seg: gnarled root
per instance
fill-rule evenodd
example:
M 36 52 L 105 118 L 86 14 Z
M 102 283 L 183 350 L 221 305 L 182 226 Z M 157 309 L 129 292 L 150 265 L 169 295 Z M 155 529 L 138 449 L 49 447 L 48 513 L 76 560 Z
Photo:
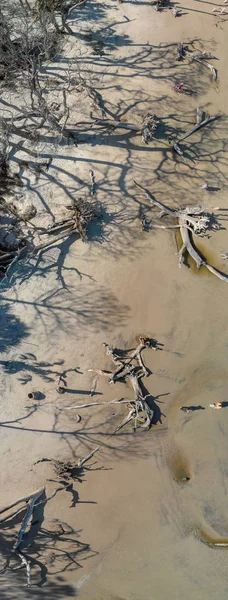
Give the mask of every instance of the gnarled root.
M 161 209 L 162 214 L 166 214 L 176 219 L 178 223 L 177 227 L 180 227 L 181 236 L 183 243 L 178 253 L 179 259 L 178 266 L 181 267 L 184 251 L 186 250 L 193 259 L 196 264 L 198 269 L 202 266 L 204 266 L 217 277 L 223 281 L 228 282 L 228 277 L 207 263 L 206 259 L 202 256 L 200 254 L 194 244 L 192 238 L 192 233 L 203 234 L 211 227 L 215 227 L 212 223 L 212 218 L 209 213 L 205 213 L 205 209 L 200 205 L 193 207 L 186 207 L 185 209 L 175 210 L 171 209 L 155 199 L 153 195 L 148 190 L 138 183 L 134 182 L 144 193 L 149 202 Z M 206 124 L 206 121 L 203 121 L 193 129 L 195 130 L 203 124 Z M 191 134 L 189 133 L 179 139 L 179 140 Z

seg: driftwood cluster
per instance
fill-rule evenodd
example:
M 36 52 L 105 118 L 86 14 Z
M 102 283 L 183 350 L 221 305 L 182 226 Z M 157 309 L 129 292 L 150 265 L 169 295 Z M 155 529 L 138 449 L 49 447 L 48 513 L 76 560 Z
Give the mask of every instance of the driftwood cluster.
M 96 406 L 109 405 L 117 405 L 124 404 L 128 409 L 128 413 L 126 417 L 117 427 L 114 432 L 115 434 L 126 425 L 132 421 L 134 430 L 141 428 L 148 429 L 152 426 L 153 412 L 149 405 L 148 399 L 150 395 L 145 394 L 141 384 L 141 378 L 149 375 L 149 371 L 146 367 L 143 360 L 142 355 L 143 350 L 147 348 L 155 348 L 151 339 L 144 337 L 139 337 L 139 343 L 134 351 L 130 355 L 124 351 L 116 349 L 105 343 L 103 344 L 106 349 L 106 354 L 111 357 L 112 361 L 116 367 L 115 373 L 98 369 L 89 369 L 89 371 L 95 373 L 95 378 L 92 385 L 91 396 L 94 394 L 99 376 L 107 377 L 110 384 L 120 381 L 125 383 L 129 382 L 134 392 L 134 399 L 128 399 L 122 398 L 112 400 L 108 402 L 94 402 L 61 408 L 58 410 L 79 410 Z
M 99 212 L 94 203 L 90 202 L 82 198 L 74 200 L 72 205 L 65 207 L 69 210 L 70 216 L 56 223 L 52 226 L 40 232 L 40 235 L 55 237 L 57 234 L 57 239 L 61 239 L 67 237 L 73 233 L 78 233 L 82 241 L 86 241 L 88 226 L 94 219 L 101 218 L 100 212 Z M 51 240 L 34 248 L 34 253 L 41 251 L 54 242 Z
M 30 257 L 34 256 L 38 256 L 51 245 L 61 239 L 67 238 L 73 234 L 77 234 L 85 242 L 87 238 L 88 225 L 95 219 L 101 219 L 101 214 L 96 205 L 92 200 L 90 202 L 84 198 L 79 198 L 74 200 L 71 206 L 66 207 L 70 215 L 48 228 L 38 228 L 33 225 L 27 217 L 19 217 L 16 206 L 12 206 L 0 199 L 0 209 L 5 214 L 10 213 L 15 218 L 15 222 L 13 229 L 17 228 L 17 236 L 18 234 L 17 244 L 11 244 L 7 237 L 3 238 L 0 247 L 0 271 L 8 277 L 11 268 L 18 260 L 26 255 Z M 31 239 L 27 240 L 22 230 L 18 231 L 18 221 L 22 221 L 30 224 L 33 228 L 39 238 L 44 237 L 45 241 L 41 243 L 31 243 Z M 95 184 L 93 180 L 92 184 L 93 190 Z
M 14 518 L 21 514 L 21 524 L 14 543 L 3 567 L 0 571 L 0 575 L 4 573 L 9 569 L 15 570 L 22 567 L 26 568 L 27 587 L 32 586 L 31 577 L 31 561 L 25 549 L 27 544 L 24 538 L 33 524 L 35 525 L 39 517 L 35 511 L 40 505 L 45 504 L 55 496 L 59 491 L 68 489 L 72 484 L 82 473 L 84 466 L 95 454 L 101 448 L 98 445 L 93 451 L 83 458 L 74 463 L 67 461 L 60 461 L 52 459 L 40 459 L 34 464 L 45 462 L 49 462 L 53 464 L 55 473 L 61 485 L 48 497 L 46 495 L 46 488 L 42 487 L 31 494 L 23 497 L 0 509 L 0 515 L 7 514 L 0 519 L 0 527 L 3 522 L 5 527 L 9 521 L 9 529 Z M 16 558 L 19 558 L 21 564 L 16 567 L 11 566 L 11 562 Z M 11 510 L 20 504 L 21 506 L 12 512 Z
M 159 218 L 167 215 L 173 218 L 177 223 L 173 225 L 163 225 L 153 224 L 152 227 L 162 229 L 179 229 L 182 240 L 182 245 L 179 251 L 179 267 L 181 267 L 184 252 L 186 251 L 192 258 L 196 264 L 197 268 L 204 266 L 221 280 L 228 282 L 228 274 L 227 276 L 208 264 L 206 260 L 195 247 L 192 234 L 201 235 L 205 234 L 208 229 L 219 229 L 219 224 L 215 222 L 215 216 L 205 212 L 205 209 L 201 206 L 189 207 L 183 208 L 185 209 L 174 210 L 168 207 L 158 200 L 145 188 L 141 185 L 135 182 L 136 186 L 143 191 L 146 197 L 152 205 L 157 206 L 160 210 Z

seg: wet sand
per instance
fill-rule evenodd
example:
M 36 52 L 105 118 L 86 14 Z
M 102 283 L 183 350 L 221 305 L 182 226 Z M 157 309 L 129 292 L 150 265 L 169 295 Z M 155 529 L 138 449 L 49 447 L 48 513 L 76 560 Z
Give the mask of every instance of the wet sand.
M 164 120 L 169 127 L 183 132 L 194 126 L 196 107 L 223 115 L 219 121 L 186 140 L 187 162 L 172 154 L 164 139 L 149 146 L 142 145 L 140 136 L 119 131 L 92 139 L 92 145 L 82 144 L 55 156 L 53 164 L 60 183 L 72 185 L 72 172 L 78 189 L 92 168 L 96 176 L 97 196 L 104 209 L 104 224 L 91 228 L 89 244 L 76 241 L 68 250 L 62 272 L 67 288 L 63 288 L 52 266 L 59 254 L 55 249 L 48 253 L 38 272 L 3 293 L 2 342 L 1 480 L 0 505 L 42 486 L 45 478 L 50 494 L 56 486 L 50 463 L 33 464 L 42 458 L 72 459 L 86 454 L 101 441 L 102 447 L 92 466 L 74 486 L 75 493 L 62 492 L 45 506 L 45 520 L 36 543 L 39 559 L 49 568 L 45 587 L 22 589 L 23 574 L 18 574 L 18 587 L 11 572 L 4 578 L 3 598 L 79 598 L 83 600 L 175 600 L 183 595 L 188 600 L 227 598 L 227 549 L 214 544 L 228 542 L 228 524 L 226 512 L 227 478 L 226 430 L 228 421 L 228 409 L 213 411 L 207 407 L 214 401 L 227 401 L 226 332 L 228 285 L 208 273 L 185 267 L 178 270 L 177 241 L 172 231 L 141 232 L 140 216 L 143 202 L 149 219 L 155 214 L 133 183 L 134 179 L 152 190 L 157 198 L 173 207 L 201 202 L 206 206 L 219 206 L 222 229 L 199 241 L 199 247 L 212 265 L 228 273 L 228 262 L 221 260 L 221 252 L 227 252 L 227 102 L 226 43 L 227 25 L 212 14 L 214 3 L 185 1 L 182 6 L 182 16 L 177 18 L 167 9 L 158 14 L 148 2 L 126 2 L 117 4 L 110 1 L 105 8 L 97 7 L 100 28 L 102 24 L 109 44 L 103 57 L 82 56 L 80 68 L 94 70 L 110 115 L 138 123 L 148 110 Z M 148 432 L 134 434 L 126 428 L 113 438 L 108 437 L 125 412 L 112 407 L 84 411 L 82 422 L 77 424 L 74 412 L 60 412 L 55 408 L 87 401 L 92 379 L 88 368 L 111 369 L 111 364 L 102 347 L 104 341 L 117 347 L 132 348 L 141 332 L 159 341 L 160 351 L 145 350 L 145 360 L 152 373 L 144 382 L 157 405 L 157 424 Z M 218 58 L 213 63 L 218 69 L 218 82 L 213 82 L 209 70 L 187 60 L 180 64 L 175 60 L 177 42 L 189 44 L 193 39 L 195 47 L 210 51 Z M 68 388 L 74 391 L 60 397 L 56 392 L 56 374 L 61 368 L 60 360 L 68 368 L 77 366 L 80 372 L 68 375 Z M 97 386 L 98 398 L 110 400 L 123 394 L 123 385 L 110 386 L 101 378 Z M 174 93 L 173 86 L 182 80 L 198 94 L 190 97 Z M 40 390 L 46 397 L 39 402 L 29 402 L 27 396 L 31 388 Z M 184 414 L 178 408 L 189 404 L 203 405 L 207 410 Z M 63 189 L 53 185 L 55 207 L 62 203 Z M 87 4 L 82 12 L 81 29 L 86 27 Z M 206 181 L 213 191 L 201 191 L 201 185 Z M 35 582 L 39 581 L 39 567 L 34 564 Z M 64 519 L 64 535 L 56 535 Z M 94 3 L 87 2 L 93 15 Z

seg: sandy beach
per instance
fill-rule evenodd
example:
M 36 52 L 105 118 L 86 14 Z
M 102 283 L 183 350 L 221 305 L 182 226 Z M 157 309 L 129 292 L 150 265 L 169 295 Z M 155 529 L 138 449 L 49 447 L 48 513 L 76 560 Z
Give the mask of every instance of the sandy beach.
M 226 514 L 227 478 L 227 442 L 228 408 L 212 411 L 208 404 L 227 401 L 227 285 L 202 267 L 199 271 L 190 261 L 178 268 L 179 241 L 175 230 L 142 229 L 142 217 L 154 221 L 157 209 L 151 206 L 134 181 L 148 188 L 157 199 L 172 208 L 200 204 L 210 211 L 216 207 L 221 228 L 197 239 L 196 245 L 211 265 L 228 275 L 228 263 L 220 254 L 228 252 L 227 227 L 227 149 L 227 16 L 212 12 L 214 7 L 227 5 L 199 0 L 185 0 L 177 6 L 181 14 L 175 18 L 170 8 L 157 12 L 150 2 L 107 0 L 104 4 L 88 0 L 77 14 L 72 13 L 72 27 L 77 35 L 67 38 L 62 54 L 47 69 L 63 70 L 77 58 L 82 76 L 90 72 L 94 87 L 102 97 L 106 112 L 105 118 L 140 124 L 143 116 L 149 112 L 162 121 L 166 133 L 147 146 L 135 132 L 118 129 L 103 132 L 81 128 L 82 141 L 76 146 L 64 146 L 55 151 L 48 176 L 29 183 L 40 220 L 46 219 L 47 209 L 58 216 L 72 195 L 89 194 L 91 168 L 95 175 L 97 200 L 101 205 L 103 219 L 89 229 L 88 241 L 67 239 L 61 247 L 56 244 L 44 254 L 37 268 L 25 261 L 14 267 L 10 283 L 3 282 L 1 288 L 1 421 L 0 425 L 1 461 L 0 508 L 46 484 L 48 497 L 61 485 L 54 472 L 52 463 L 41 459 L 73 461 L 88 454 L 100 443 L 101 448 L 70 488 L 59 492 L 45 505 L 42 520 L 27 550 L 31 559 L 32 587 L 26 589 L 24 569 L 2 573 L 1 598 L 7 600 L 19 598 L 101 600 L 225 600 L 227 596 L 228 519 Z M 107 378 L 100 376 L 93 399 L 89 395 L 94 376 L 88 369 L 111 370 L 113 365 L 102 344 L 124 349 L 135 349 L 137 336 L 144 334 L 157 342 L 157 350 L 145 349 L 143 357 L 151 374 L 142 381 L 155 404 L 154 420 L 150 430 L 132 432 L 131 425 L 110 436 L 127 412 L 123 406 L 95 406 L 89 409 L 66 411 L 58 409 L 92 401 L 108 401 L 133 391 L 121 382 L 109 386 Z M 172 151 L 166 139 L 175 129 L 180 135 L 195 126 L 197 107 L 213 116 L 221 117 L 186 140 L 184 159 Z M 176 61 L 177 46 L 182 41 L 190 50 L 211 52 L 217 59 L 211 61 L 219 72 L 215 82 L 208 68 L 187 58 L 181 62 Z M 87 92 L 79 98 L 75 92 L 70 97 L 73 124 L 99 117 Z M 0 543 L 3 567 L 6 548 L 13 544 L 20 521 L 1 524 Z M 104 54 L 96 57 L 81 36 L 88 29 L 98 32 L 104 41 Z M 58 375 L 65 369 L 77 369 L 68 373 L 66 393 L 59 395 L 56 390 Z M 192 95 L 177 93 L 174 89 L 181 81 L 193 91 Z M 205 409 L 186 414 L 178 409 L 184 405 L 201 406 Z M 41 394 L 38 400 L 28 398 L 29 392 L 38 390 Z

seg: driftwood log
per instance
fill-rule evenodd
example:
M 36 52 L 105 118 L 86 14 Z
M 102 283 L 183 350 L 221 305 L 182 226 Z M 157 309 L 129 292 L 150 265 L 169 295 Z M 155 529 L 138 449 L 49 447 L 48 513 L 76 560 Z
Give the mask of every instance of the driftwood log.
M 176 60 L 181 61 L 186 57 L 190 58 L 190 59 L 199 63 L 206 67 L 211 71 L 213 78 L 214 81 L 218 80 L 217 79 L 217 70 L 209 63 L 207 59 L 209 58 L 214 59 L 213 55 L 209 52 L 204 52 L 206 51 L 200 52 L 201 51 L 195 52 L 189 52 L 188 47 L 183 44 L 184 43 L 179 43 L 177 49 L 177 55 Z
M 144 192 L 145 195 L 149 202 L 161 209 L 160 217 L 164 215 L 169 215 L 177 220 L 175 227 L 179 228 L 183 244 L 182 245 L 179 252 L 179 268 L 182 264 L 183 254 L 186 250 L 196 264 L 198 269 L 202 266 L 204 266 L 211 272 L 220 279 L 228 283 L 228 276 L 222 273 L 207 263 L 206 259 L 202 256 L 194 245 L 193 234 L 204 234 L 209 227 L 216 229 L 219 227 L 211 225 L 211 216 L 205 212 L 204 208 L 200 206 L 190 207 L 186 207 L 185 209 L 175 210 L 171 209 L 159 201 L 155 199 L 153 195 L 144 187 L 135 181 L 135 185 Z M 162 226 L 162 228 L 171 228 L 168 226 Z
M 134 393 L 134 399 L 126 399 L 122 398 L 109 401 L 93 402 L 77 405 L 58 408 L 60 410 L 79 410 L 85 408 L 89 408 L 104 405 L 127 405 L 128 409 L 128 413 L 126 417 L 117 427 L 113 433 L 115 434 L 127 424 L 132 421 L 134 422 L 134 431 L 139 427 L 148 429 L 152 426 L 153 412 L 150 407 L 147 400 L 148 396 L 144 394 L 141 382 L 141 378 L 149 375 L 149 371 L 146 367 L 143 360 L 142 355 L 143 349 L 150 348 L 156 349 L 153 345 L 152 340 L 143 336 L 139 337 L 139 343 L 135 349 L 129 355 L 127 352 L 116 349 L 105 343 L 103 345 L 106 349 L 106 354 L 111 357 L 112 361 L 116 367 L 115 373 L 99 370 L 101 369 L 89 369 L 90 372 L 96 373 L 96 383 L 99 376 L 103 376 L 108 377 L 110 383 L 114 383 L 117 381 L 125 382 L 129 381 Z
M 176 138 L 175 142 L 172 143 L 173 148 L 179 155 L 183 157 L 183 152 L 179 144 L 186 139 L 192 135 L 197 131 L 203 127 L 221 118 L 221 115 L 216 115 L 212 117 L 208 116 L 206 116 L 204 112 L 199 108 L 197 108 L 196 111 L 196 123 L 194 127 L 189 130 L 184 134 Z
M 45 503 L 49 500 L 53 498 L 56 494 L 58 490 L 55 490 L 52 495 L 48 499 L 45 495 L 46 489 L 43 487 L 34 492 L 34 493 L 28 496 L 23 497 L 8 505 L 1 509 L 0 510 L 0 514 L 7 513 L 7 515 L 1 518 L 0 524 L 7 521 L 11 519 L 20 513 L 20 512 L 25 511 L 25 514 L 22 521 L 21 526 L 17 535 L 16 540 L 12 548 L 12 552 L 17 555 L 20 559 L 22 567 L 24 565 L 26 569 L 27 581 L 27 586 L 30 587 L 31 585 L 31 574 L 30 561 L 25 555 L 22 549 L 23 536 L 25 535 L 27 529 L 33 515 L 34 509 L 40 504 Z M 10 564 L 10 559 L 8 559 L 4 567 L 2 568 L 1 573 L 4 573 Z M 19 504 L 23 505 L 18 509 L 12 513 L 8 514 L 10 510 Z

